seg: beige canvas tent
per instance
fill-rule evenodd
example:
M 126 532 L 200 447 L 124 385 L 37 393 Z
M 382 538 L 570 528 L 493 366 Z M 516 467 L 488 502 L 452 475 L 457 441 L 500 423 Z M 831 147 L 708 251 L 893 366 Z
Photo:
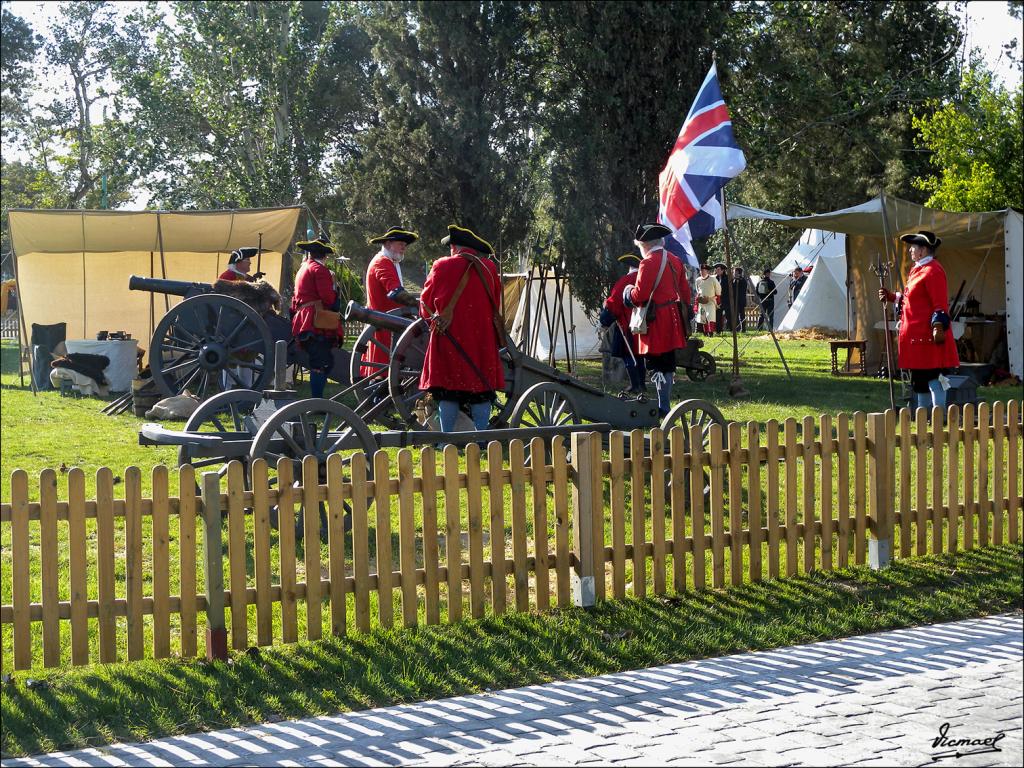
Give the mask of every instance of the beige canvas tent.
M 736 204 L 728 204 L 729 219 L 753 218 L 777 221 L 786 226 L 803 229 L 810 227 L 847 234 L 847 276 L 851 306 L 851 333 L 856 338 L 867 339 L 869 365 L 876 365 L 884 355 L 884 339 L 881 328 L 882 308 L 877 299 L 878 281 L 870 269 L 878 254 L 889 254 L 896 264 L 891 285 L 902 286 L 909 271 L 910 262 L 898 238 L 903 234 L 924 229 L 935 232 L 943 241 L 938 256 L 946 271 L 951 298 L 964 281 L 964 296 L 973 295 L 980 303 L 981 314 L 1005 315 L 1010 368 L 1015 375 L 1024 376 L 1024 237 L 1021 213 L 1012 209 L 974 213 L 958 213 L 929 209 L 907 201 L 883 195 L 860 205 L 823 214 L 793 217 Z
M 184 281 L 212 283 L 225 268 L 232 249 L 258 245 L 261 233 L 263 250 L 260 267 L 270 282 L 280 289 L 285 253 L 293 239 L 302 206 L 252 210 L 203 211 L 11 210 L 9 214 L 10 232 L 25 329 L 34 324 L 67 323 L 67 339 L 95 338 L 96 332 L 126 330 L 147 350 L 156 324 L 180 298 L 128 290 L 130 274 Z

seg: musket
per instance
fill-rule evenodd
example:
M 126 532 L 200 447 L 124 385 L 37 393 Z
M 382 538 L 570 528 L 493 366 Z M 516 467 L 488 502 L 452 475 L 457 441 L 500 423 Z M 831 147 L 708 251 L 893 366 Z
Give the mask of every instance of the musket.
M 889 303 L 887 297 L 889 293 L 886 283 L 886 278 L 889 272 L 889 265 L 882 262 L 881 254 L 876 251 L 876 263 L 871 269 L 879 278 L 880 289 L 884 292 L 883 307 L 883 330 L 885 345 L 887 368 L 887 376 L 891 409 L 896 410 L 893 383 L 893 366 L 891 344 L 888 323 L 888 307 Z
M 256 273 L 261 274 L 262 273 L 261 268 L 262 246 L 262 231 L 258 235 L 258 243 L 257 264 L 257 268 Z

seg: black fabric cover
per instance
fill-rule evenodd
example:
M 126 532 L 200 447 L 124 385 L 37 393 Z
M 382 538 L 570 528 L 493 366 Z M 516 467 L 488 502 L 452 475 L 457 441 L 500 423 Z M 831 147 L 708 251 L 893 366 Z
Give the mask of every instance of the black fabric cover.
M 84 375 L 95 380 L 100 386 L 108 383 L 103 371 L 110 363 L 108 356 L 83 353 L 71 353 L 64 357 L 58 358 L 49 365 L 53 368 L 66 368 Z
M 31 326 L 31 331 L 30 344 L 34 346 L 37 345 L 44 347 L 51 352 L 60 343 L 66 341 L 66 323 L 62 322 L 50 325 L 42 325 L 34 323 Z

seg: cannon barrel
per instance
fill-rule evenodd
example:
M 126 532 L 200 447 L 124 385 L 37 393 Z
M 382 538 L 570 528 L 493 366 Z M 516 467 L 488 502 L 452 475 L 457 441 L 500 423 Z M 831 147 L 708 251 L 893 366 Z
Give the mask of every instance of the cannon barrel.
M 416 320 L 397 315 L 381 312 L 367 308 L 353 301 L 349 301 L 344 312 L 344 319 L 362 322 L 379 329 L 400 333 L 413 324 Z
M 129 279 L 129 289 L 186 297 L 213 292 L 213 285 L 205 283 L 180 281 L 131 275 Z

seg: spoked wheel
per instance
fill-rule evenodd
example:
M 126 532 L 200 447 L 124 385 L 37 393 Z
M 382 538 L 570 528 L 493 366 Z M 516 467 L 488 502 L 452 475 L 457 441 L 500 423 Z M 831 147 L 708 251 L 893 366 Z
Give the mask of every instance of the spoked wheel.
M 694 367 L 688 367 L 686 370 L 687 376 L 693 381 L 703 381 L 716 372 L 716 362 L 713 356 L 706 352 L 702 351 L 698 351 L 693 360 Z
M 511 428 L 527 427 L 558 426 L 582 423 L 579 408 L 571 394 L 562 386 L 553 382 L 540 382 L 528 388 L 516 403 L 509 422 Z
M 391 369 L 389 373 L 389 392 L 399 415 L 411 429 L 431 429 L 421 409 L 417 408 L 417 404 L 425 393 L 418 387 L 430 334 L 427 320 L 420 319 L 406 330 L 394 346 Z M 507 426 L 516 402 L 515 396 L 520 378 L 520 369 L 513 354 L 507 349 L 501 349 L 499 355 L 504 368 L 505 387 L 497 393 L 497 400 L 493 407 L 489 427 L 496 428 Z M 453 346 L 451 350 L 451 355 L 459 355 Z
M 710 433 L 712 424 L 718 424 L 722 429 L 723 447 L 726 447 L 726 436 L 725 429 L 727 422 L 719 410 L 711 403 L 697 399 L 690 399 L 681 402 L 674 406 L 661 422 L 661 428 L 668 439 L 668 432 L 677 425 L 683 429 L 684 451 L 690 452 L 690 428 L 697 425 L 700 429 L 703 453 L 710 451 Z M 688 472 L 683 476 L 685 505 L 689 505 L 690 489 L 690 476 Z M 704 485 L 705 507 L 709 501 L 710 487 L 710 478 L 706 469 L 704 475 Z M 671 472 L 666 470 L 665 478 L 666 490 L 666 499 L 671 498 L 670 493 Z
M 262 389 L 272 374 L 273 341 L 266 323 L 255 310 L 237 299 L 219 294 L 203 294 L 186 299 L 170 309 L 155 328 L 150 353 L 150 365 L 154 382 L 165 396 L 178 395 L 187 389 L 202 400 L 222 391 L 241 388 Z
M 676 426 L 682 426 L 684 433 L 684 444 L 688 452 L 690 448 L 690 428 L 695 425 L 701 427 L 702 447 L 706 453 L 710 448 L 710 430 L 712 424 L 717 424 L 723 428 L 723 445 L 725 445 L 725 429 L 727 422 L 719 410 L 712 404 L 706 401 L 698 399 L 691 399 L 682 401 L 672 408 L 661 422 L 661 429 L 666 433 Z
M 315 456 L 318 466 L 318 482 L 326 482 L 326 461 L 331 454 L 342 455 L 343 480 L 351 479 L 350 469 L 352 458 L 358 454 L 365 455 L 367 462 L 367 477 L 372 479 L 372 458 L 377 446 L 372 434 L 360 417 L 344 405 L 328 399 L 316 398 L 292 402 L 276 411 L 258 430 L 252 444 L 249 455 L 250 461 L 260 458 L 267 460 L 268 478 L 271 485 L 278 483 L 277 468 L 279 460 L 283 458 L 292 461 L 292 486 L 300 485 L 302 481 L 301 463 L 304 456 Z M 326 514 L 321 503 L 320 516 L 322 538 L 326 531 Z M 296 523 L 296 538 L 302 538 L 301 515 Z M 277 509 L 271 512 L 272 525 L 277 525 Z M 367 497 L 367 509 L 372 503 L 372 497 Z
M 262 399 L 262 394 L 256 390 L 241 389 L 220 393 L 203 402 L 185 424 L 183 431 L 201 434 L 220 434 L 226 439 L 251 440 L 258 430 L 258 425 L 253 417 L 253 412 Z M 178 452 L 178 465 L 190 464 L 197 470 L 215 467 L 222 476 L 226 470 L 226 463 L 231 459 L 224 457 L 197 456 L 197 447 L 181 445 Z M 246 477 L 248 478 L 248 462 L 246 457 L 240 457 L 246 465 Z

